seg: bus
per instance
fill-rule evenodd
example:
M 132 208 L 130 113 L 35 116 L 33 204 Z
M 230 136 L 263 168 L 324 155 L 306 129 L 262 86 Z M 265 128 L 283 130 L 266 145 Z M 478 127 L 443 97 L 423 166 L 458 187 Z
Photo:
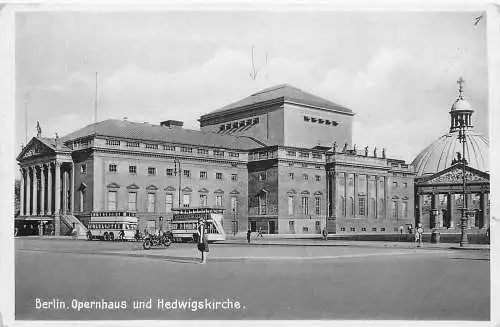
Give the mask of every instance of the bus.
M 206 227 L 207 239 L 209 242 L 222 241 L 226 239 L 226 235 L 222 225 L 223 213 L 224 208 L 214 207 L 189 207 L 185 208 L 172 208 L 173 215 L 171 222 L 171 230 L 175 241 L 181 242 L 192 241 L 196 242 L 198 235 L 197 230 L 198 224 L 202 221 L 206 221 Z
M 88 225 L 88 229 L 87 236 L 88 240 L 98 239 L 107 241 L 122 240 L 134 240 L 135 233 L 138 225 L 138 220 L 134 212 L 124 212 L 113 211 L 109 212 L 92 212 L 90 221 Z

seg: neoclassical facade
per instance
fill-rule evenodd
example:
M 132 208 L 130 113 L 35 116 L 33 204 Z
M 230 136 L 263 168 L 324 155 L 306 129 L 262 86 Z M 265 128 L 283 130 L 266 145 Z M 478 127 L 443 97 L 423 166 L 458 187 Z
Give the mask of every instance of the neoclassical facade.
M 489 172 L 489 146 L 488 139 L 475 131 L 472 122 L 473 109 L 465 97 L 463 89 L 464 80 L 459 79 L 459 93 L 450 110 L 450 127 L 449 132 L 440 137 L 421 152 L 412 163 L 415 168 L 416 174 L 415 185 L 416 221 L 423 223 L 424 228 L 441 229 L 456 231 L 460 230 L 460 222 L 464 206 L 462 166 L 465 160 L 466 196 L 467 207 L 470 211 L 468 215 L 468 228 L 480 231 L 489 227 L 489 195 L 490 191 Z M 459 139 L 459 130 L 462 125 L 465 133 L 465 154 Z
M 172 207 L 218 206 L 225 209 L 223 225 L 227 233 L 245 232 L 249 228 L 275 234 L 319 234 L 325 226 L 331 233 L 393 233 L 401 226 L 414 223 L 414 169 L 402 160 L 388 158 L 384 149 L 361 147 L 352 144 L 352 123 L 354 115 L 352 110 L 285 84 L 260 91 L 242 100 L 200 117 L 200 131 L 183 129 L 182 122 L 170 120 L 155 124 L 109 119 L 82 128 L 61 138 L 44 138 L 40 133 L 27 144 L 17 158 L 21 171 L 21 196 L 20 215 L 16 219 L 18 225 L 29 223 L 37 226 L 38 232 L 44 234 L 65 234 L 76 227 L 83 234 L 91 216 L 133 211 L 139 218 L 139 228 L 156 228 L 160 222 L 159 217 L 170 220 Z

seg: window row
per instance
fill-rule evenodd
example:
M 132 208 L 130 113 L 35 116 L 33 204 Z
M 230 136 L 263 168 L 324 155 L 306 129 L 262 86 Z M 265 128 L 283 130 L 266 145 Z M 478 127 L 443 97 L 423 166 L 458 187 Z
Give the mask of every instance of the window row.
M 196 198 L 192 193 L 182 193 L 180 204 L 173 201 L 175 200 L 179 201 L 179 199 L 175 199 L 174 194 L 166 192 L 164 205 L 160 208 L 158 208 L 157 197 L 157 193 L 146 193 L 146 201 L 145 210 L 140 210 L 143 208 L 138 208 L 138 192 L 128 192 L 126 207 L 128 211 L 164 212 L 171 212 L 172 208 L 177 206 L 188 207 L 195 205 L 200 206 L 208 206 L 212 205 L 220 207 L 225 206 L 223 194 L 214 194 L 214 197 L 210 201 L 207 193 L 199 193 L 197 202 L 193 202 L 193 197 Z M 114 190 L 108 190 L 107 197 L 107 210 L 112 211 L 116 211 L 119 206 L 118 199 L 118 191 Z M 230 198 L 232 211 L 237 211 L 237 202 L 238 200 L 236 195 L 231 195 Z M 79 196 L 86 196 L 82 192 Z
M 147 170 L 148 175 L 153 176 L 157 174 L 157 170 L 156 167 L 148 167 Z M 177 174 L 177 171 L 172 168 L 166 168 L 166 176 L 173 176 Z M 208 179 L 208 171 L 199 171 L 199 179 Z M 137 174 L 137 166 L 133 165 L 129 165 L 129 174 Z M 116 164 L 109 164 L 108 169 L 109 172 L 117 172 L 118 170 Z M 191 170 L 182 170 L 182 176 L 186 178 L 191 178 Z M 217 171 L 214 176 L 216 180 L 223 180 L 223 173 Z M 230 176 L 232 181 L 238 181 L 238 175 L 233 172 Z
M 340 226 L 340 231 L 344 232 L 346 231 L 346 227 L 342 226 L 341 228 Z M 356 230 L 356 228 L 354 227 L 350 227 L 350 231 L 353 232 L 357 231 Z M 361 227 L 361 231 L 365 232 L 367 231 L 367 227 Z M 380 230 L 380 232 L 385 232 L 386 230 L 386 228 L 385 227 L 381 227 Z M 372 227 L 371 230 L 373 232 L 377 232 L 377 228 L 376 227 Z M 398 227 L 394 228 L 394 232 L 395 231 L 399 230 L 396 228 Z
M 304 173 L 303 175 L 302 173 L 302 178 L 304 181 L 308 181 L 309 179 L 309 175 Z M 289 178 L 292 180 L 296 179 L 295 178 L 295 173 L 291 172 L 289 174 Z M 321 176 L 319 175 L 315 175 L 314 178 L 315 181 L 320 182 L 321 180 Z
M 310 200 L 309 196 L 301 196 L 300 199 L 300 213 L 304 215 L 309 215 L 310 213 Z M 313 211 L 315 215 L 321 215 L 322 199 L 320 196 L 316 196 L 315 198 L 314 196 L 314 211 Z M 288 197 L 288 215 L 294 215 L 295 213 L 295 201 L 296 196 L 291 195 L 289 196 Z
M 252 118 L 235 122 L 222 124 L 219 127 L 219 131 L 225 131 L 242 127 L 254 125 L 259 123 L 259 119 L 258 117 L 256 118 Z
M 308 116 L 303 116 L 304 121 L 309 122 L 328 125 L 335 126 L 339 125 L 338 124 L 338 122 L 332 120 L 320 118 Z

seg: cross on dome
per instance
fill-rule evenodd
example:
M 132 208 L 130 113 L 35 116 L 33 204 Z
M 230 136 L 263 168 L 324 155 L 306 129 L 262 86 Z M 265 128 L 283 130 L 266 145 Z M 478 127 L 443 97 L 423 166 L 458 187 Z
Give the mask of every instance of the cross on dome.
M 465 81 L 461 76 L 457 81 L 457 82 L 459 86 L 459 99 L 463 99 L 463 87 L 465 83 Z

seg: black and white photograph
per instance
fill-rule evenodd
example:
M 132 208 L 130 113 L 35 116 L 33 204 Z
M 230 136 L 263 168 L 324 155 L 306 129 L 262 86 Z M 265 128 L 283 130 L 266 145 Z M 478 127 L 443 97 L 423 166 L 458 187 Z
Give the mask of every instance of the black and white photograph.
M 12 244 L 11 262 L 4 266 L 13 269 L 13 320 L 6 325 L 47 322 L 154 321 L 234 321 L 293 320 L 302 325 L 306 321 L 388 321 L 493 325 L 491 235 L 495 220 L 489 179 L 496 163 L 490 150 L 492 106 L 492 41 L 499 32 L 499 12 L 497 5 L 423 10 L 371 8 L 341 9 L 324 5 L 266 5 L 262 3 L 254 5 L 200 5 L 140 7 L 120 6 L 25 6 L 11 13 L 13 93 L 11 154 L 1 160 L 13 173 L 4 179 L 12 195 L 1 225 Z

